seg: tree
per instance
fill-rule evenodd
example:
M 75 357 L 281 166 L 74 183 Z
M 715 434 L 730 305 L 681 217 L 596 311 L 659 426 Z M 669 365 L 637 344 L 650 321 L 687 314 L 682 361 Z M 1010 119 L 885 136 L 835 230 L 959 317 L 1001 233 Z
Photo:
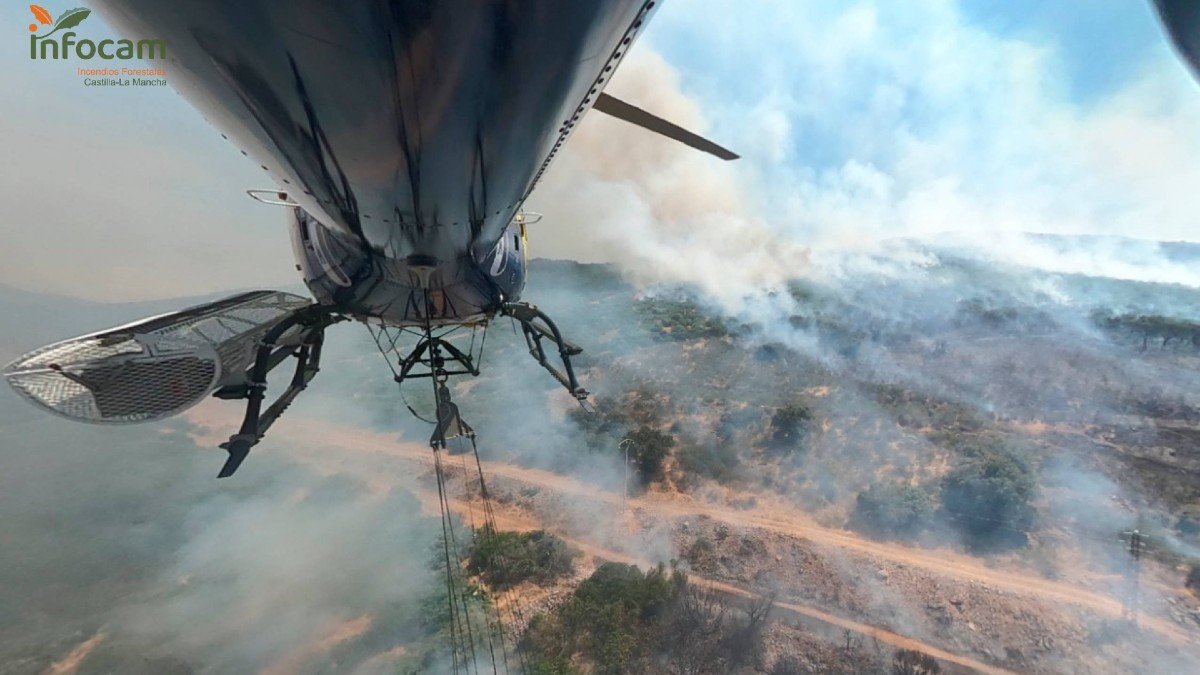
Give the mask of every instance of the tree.
M 1131 333 L 1141 338 L 1141 350 L 1145 352 L 1151 340 L 1156 339 L 1160 341 L 1160 347 L 1165 348 L 1173 340 L 1190 344 L 1193 348 L 1200 347 L 1200 323 L 1178 318 L 1160 315 L 1145 315 L 1127 314 L 1115 315 L 1101 311 L 1092 313 L 1092 319 L 1097 325 L 1114 332 Z

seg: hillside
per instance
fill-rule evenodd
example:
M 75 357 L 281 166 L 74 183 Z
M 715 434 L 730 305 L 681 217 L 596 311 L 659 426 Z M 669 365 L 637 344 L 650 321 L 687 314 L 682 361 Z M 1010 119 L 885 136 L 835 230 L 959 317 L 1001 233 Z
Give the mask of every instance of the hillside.
M 946 671 L 1097 672 L 1187 672 L 1200 665 L 1200 603 L 1185 583 L 1200 554 L 1200 339 L 1200 317 L 1193 288 L 1000 265 L 958 250 L 927 247 L 910 264 L 848 257 L 832 272 L 800 277 L 765 307 L 722 308 L 687 288 L 635 288 L 606 266 L 535 260 L 528 294 L 582 347 L 581 378 L 596 395 L 596 413 L 585 414 L 527 357 L 522 340 L 501 320 L 490 328 L 483 375 L 455 385 L 455 399 L 478 434 L 486 474 L 506 530 L 545 530 L 578 551 L 564 575 L 519 581 L 526 621 L 551 636 L 589 586 L 658 589 L 647 597 L 683 613 L 698 599 L 725 609 L 731 632 L 757 599 L 774 598 L 770 617 L 723 667 L 747 672 L 884 671 L 909 652 L 934 655 Z M 223 453 L 212 446 L 238 421 L 238 405 L 215 401 L 172 423 L 109 429 L 75 426 L 32 412 L 7 391 L 0 393 L 0 529 L 7 546 L 0 556 L 0 672 L 38 672 L 76 652 L 81 672 L 243 670 L 384 672 L 438 663 L 437 627 L 425 615 L 440 581 L 431 561 L 437 538 L 424 424 L 411 418 L 366 330 L 349 324 L 331 330 L 325 371 L 232 481 L 214 481 Z M 0 346 L 17 350 L 170 308 L 99 305 L 2 290 L 0 312 L 30 318 L 0 337 Z M 566 652 L 538 652 L 553 641 L 529 634 L 531 649 L 565 669 L 600 664 L 597 644 L 622 636 L 592 628 Z M 1139 626 L 1123 620 L 1132 570 L 1122 533 L 1136 528 L 1148 538 L 1139 576 Z M 603 560 L 649 566 L 674 562 L 689 586 L 637 579 L 602 565 Z M 452 488 L 464 525 L 477 513 L 478 495 L 460 473 Z M 426 393 L 406 386 L 403 399 L 422 413 Z M 682 657 L 649 651 L 639 669 Z M 645 624 L 647 635 L 683 629 L 669 622 Z M 631 449 L 629 499 L 621 442 Z

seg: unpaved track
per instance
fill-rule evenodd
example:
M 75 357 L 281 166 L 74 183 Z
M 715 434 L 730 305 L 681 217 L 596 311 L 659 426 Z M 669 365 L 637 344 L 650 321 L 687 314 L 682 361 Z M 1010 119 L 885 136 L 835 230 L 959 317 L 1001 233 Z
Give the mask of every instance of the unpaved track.
M 1122 617 L 1122 604 L 1112 597 L 1074 585 L 1020 573 L 989 568 L 972 558 L 952 551 L 918 549 L 891 543 L 867 540 L 849 532 L 818 525 L 798 510 L 781 519 L 775 506 L 770 514 L 760 508 L 742 510 L 697 501 L 686 495 L 649 495 L 628 499 L 630 507 L 669 517 L 705 516 L 731 525 L 765 530 L 907 565 L 969 582 L 982 582 L 990 586 L 1043 601 L 1067 603 L 1115 618 Z M 432 463 L 432 454 L 427 446 L 399 440 L 395 435 L 315 421 L 292 419 L 271 430 L 274 443 L 320 444 L 357 452 L 388 455 L 423 463 Z M 485 473 L 544 488 L 559 494 L 588 498 L 620 508 L 623 496 L 567 476 L 497 461 L 485 461 Z M 1142 615 L 1139 624 L 1178 642 L 1197 643 L 1198 637 L 1163 619 Z M 212 425 L 212 415 L 206 407 L 199 407 L 187 416 L 200 424 Z
M 872 638 L 896 648 L 921 652 L 947 663 L 952 663 L 970 670 L 991 675 L 1013 675 L 1013 672 L 944 650 L 934 646 L 885 629 L 839 617 L 811 606 L 774 599 L 773 606 L 775 611 L 793 614 L 842 630 L 848 630 L 868 638 Z M 499 530 L 526 531 L 534 529 L 546 529 L 588 555 L 610 561 L 643 566 L 651 565 L 652 561 L 639 559 L 628 554 L 603 548 L 591 543 L 578 540 L 540 524 L 528 517 L 498 510 L 494 520 Z M 724 582 L 710 579 L 688 572 L 689 582 L 725 595 L 749 599 L 761 599 L 761 594 Z M 451 507 L 465 517 L 473 508 L 477 514 L 483 506 L 477 501 L 473 507 L 462 499 L 451 500 Z M 436 495 L 430 494 L 429 501 L 436 501 Z
M 782 610 L 872 638 L 897 648 L 921 652 L 944 662 L 952 663 L 978 672 L 993 675 L 1010 675 L 1015 672 L 994 666 L 957 654 L 943 650 L 923 642 L 877 627 L 852 621 L 823 611 L 813 607 L 775 599 L 774 606 L 777 610 Z M 761 597 L 753 592 L 719 581 L 705 579 L 689 574 L 689 579 L 695 583 L 729 595 L 751 598 Z

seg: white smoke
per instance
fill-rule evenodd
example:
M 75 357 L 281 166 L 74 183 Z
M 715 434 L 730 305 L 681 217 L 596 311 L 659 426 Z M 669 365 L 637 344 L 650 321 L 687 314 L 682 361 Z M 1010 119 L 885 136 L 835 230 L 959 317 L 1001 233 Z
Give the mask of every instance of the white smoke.
M 1054 42 L 996 35 L 969 21 L 955 2 L 769 2 L 747 6 L 707 0 L 663 7 L 646 42 L 638 44 L 612 82 L 609 93 L 714 139 L 745 156 L 729 164 L 593 111 L 587 117 L 529 206 L 548 215 L 532 234 L 534 250 L 544 256 L 618 262 L 635 281 L 693 284 L 734 314 L 742 311 L 744 299 L 811 272 L 809 251 L 873 249 L 880 239 L 903 237 L 941 238 L 946 231 L 999 259 L 1057 271 L 1196 285 L 1195 272 L 1164 259 L 1151 245 L 1139 251 L 1091 242 L 1074 251 L 1036 245 L 1016 233 L 1100 234 L 1145 239 L 1194 239 L 1194 214 L 1200 210 L 1200 91 L 1165 45 L 1134 62 L 1135 77 L 1088 102 L 1068 95 L 1068 72 Z M 670 65 L 662 53 L 687 54 L 687 61 Z M 683 49 L 673 44 L 699 39 L 706 42 Z
M 535 250 L 544 255 L 568 257 L 588 261 L 617 261 L 638 283 L 675 282 L 694 285 L 730 308 L 738 305 L 752 288 L 775 287 L 807 269 L 807 249 L 772 229 L 748 200 L 744 175 L 734 166 L 593 111 L 574 137 L 530 207 L 546 213 L 546 223 L 533 233 Z M 677 72 L 656 53 L 643 49 L 630 56 L 609 92 L 701 134 L 705 131 L 704 117 L 696 104 L 681 92 Z

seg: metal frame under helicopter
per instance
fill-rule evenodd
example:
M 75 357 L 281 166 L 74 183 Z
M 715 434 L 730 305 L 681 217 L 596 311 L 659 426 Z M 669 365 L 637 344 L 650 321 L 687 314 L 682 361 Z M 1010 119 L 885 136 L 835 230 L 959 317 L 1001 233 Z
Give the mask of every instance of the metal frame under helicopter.
M 394 381 L 401 385 L 410 380 L 432 378 L 437 418 L 429 446 L 436 450 L 445 448 L 447 439 L 457 436 L 475 437 L 472 429 L 461 420 L 446 383 L 449 377 L 457 375 L 479 376 L 488 321 L 495 316 L 509 317 L 520 324 L 529 354 L 585 407 L 589 394 L 578 382 L 570 357 L 583 353 L 582 348 L 565 339 L 553 320 L 533 304 L 522 303 L 505 303 L 491 316 L 472 324 L 459 324 L 439 334 L 429 323 L 418 330 L 396 327 L 398 333 L 386 349 L 379 336 L 390 327 L 380 324 L 380 335 L 371 332 L 381 352 L 395 350 L 401 334 L 408 332 L 418 335 L 417 343 L 398 363 L 399 368 L 392 368 Z M 234 474 L 254 447 L 319 372 L 325 328 L 350 319 L 333 306 L 313 305 L 294 312 L 267 331 L 259 341 L 253 364 L 246 369 L 246 383 L 217 389 L 212 396 L 228 400 L 247 400 L 246 408 L 240 430 L 219 446 L 230 454 L 217 477 L 224 478 Z M 287 388 L 264 410 L 268 375 L 290 357 L 296 357 L 295 369 Z M 477 355 L 473 345 L 464 351 L 446 339 L 452 332 L 463 327 L 485 328 Z M 552 362 L 543 340 L 551 342 L 563 364 L 561 369 Z M 300 339 L 279 347 L 281 338 L 292 330 L 300 331 Z M 420 418 L 410 405 L 410 413 Z

